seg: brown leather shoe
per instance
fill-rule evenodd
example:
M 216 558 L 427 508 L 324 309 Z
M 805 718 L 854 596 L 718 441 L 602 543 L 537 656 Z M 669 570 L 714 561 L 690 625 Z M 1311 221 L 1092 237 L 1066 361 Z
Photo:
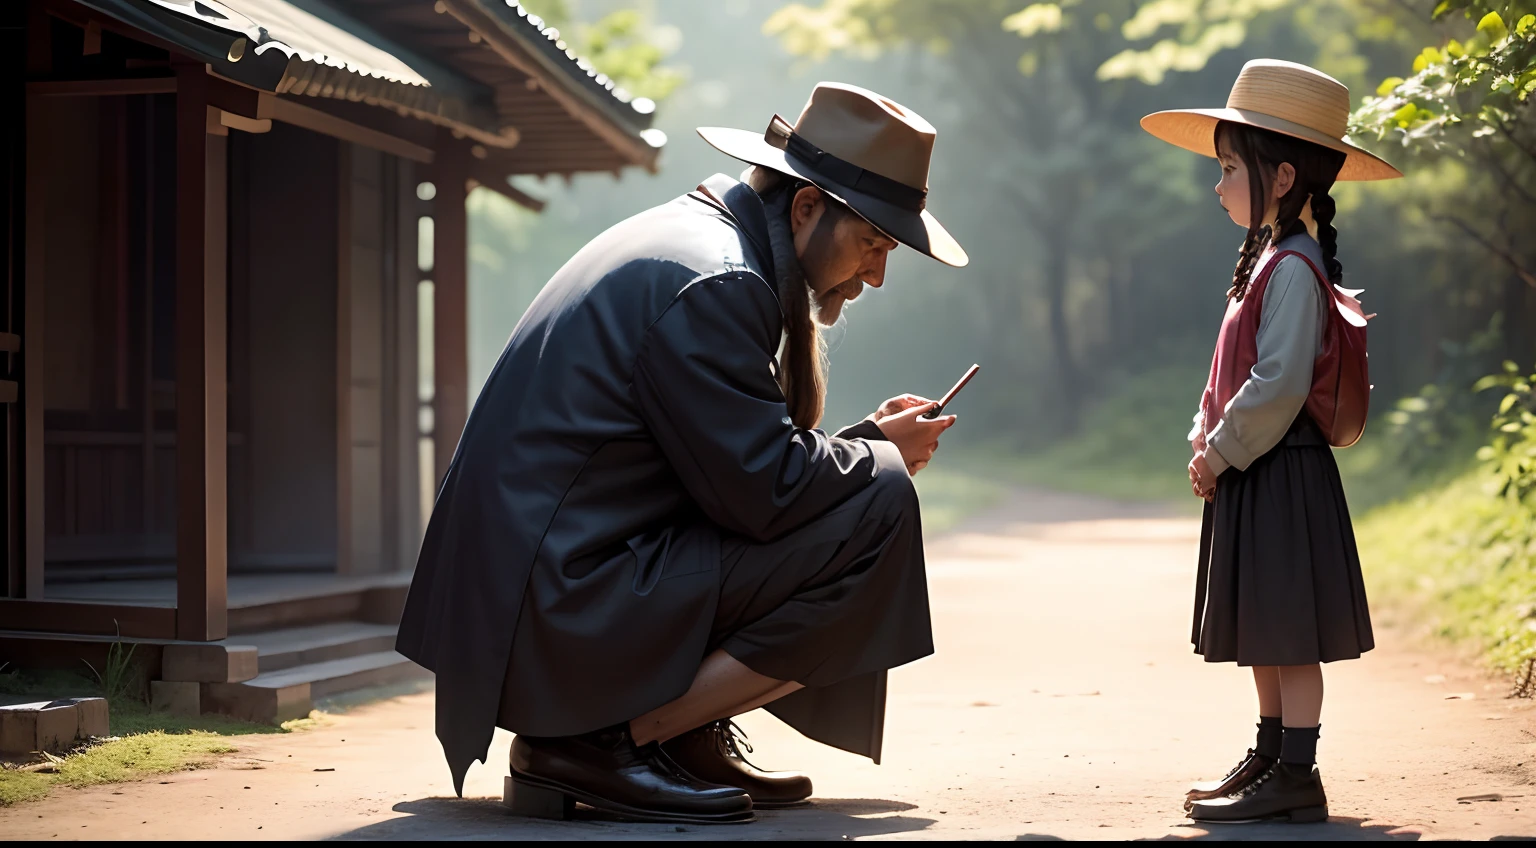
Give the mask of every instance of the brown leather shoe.
M 1238 793 L 1252 784 L 1269 770 L 1276 762 L 1274 758 L 1258 754 L 1254 749 L 1249 749 L 1242 760 L 1220 780 L 1208 781 L 1194 784 L 1188 791 L 1184 805 L 1186 812 L 1191 809 L 1194 802 L 1225 797 Z
M 1328 804 L 1319 772 L 1313 766 L 1277 763 L 1261 777 L 1240 793 L 1224 798 L 1196 801 L 1188 816 L 1196 821 L 1214 823 L 1246 823 L 1271 820 L 1284 820 L 1296 823 L 1312 823 L 1326 821 L 1328 817 Z
M 513 794 L 544 810 L 567 813 L 575 800 L 619 817 L 633 821 L 704 824 L 747 822 L 753 820 L 752 801 L 744 791 L 734 786 L 707 783 L 683 772 L 655 743 L 637 747 L 624 725 L 577 736 L 545 738 L 517 735 L 512 742 L 510 759 Z
M 745 759 L 740 748 L 753 751 L 744 734 L 730 719 L 710 723 L 663 743 L 663 748 L 680 767 L 699 780 L 741 788 L 750 795 L 754 809 L 768 809 L 804 805 L 812 793 L 812 783 L 808 776 L 793 772 L 768 772 L 758 768 Z

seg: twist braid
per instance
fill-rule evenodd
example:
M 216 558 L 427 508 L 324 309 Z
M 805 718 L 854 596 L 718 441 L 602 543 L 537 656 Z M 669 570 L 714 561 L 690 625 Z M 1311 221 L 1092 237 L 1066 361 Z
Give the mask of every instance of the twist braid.
M 1318 228 L 1318 241 L 1324 255 L 1326 272 L 1335 284 L 1342 278 L 1342 267 L 1336 257 L 1337 233 L 1331 223 L 1336 211 L 1334 201 L 1328 194 L 1346 158 L 1344 153 L 1293 137 L 1242 124 L 1221 121 L 1215 129 L 1216 149 L 1242 161 L 1247 171 L 1249 186 L 1250 224 L 1228 296 L 1241 301 L 1248 290 L 1254 266 L 1264 247 L 1308 232 L 1302 216 L 1310 199 L 1312 213 Z M 1259 227 L 1267 212 L 1274 180 L 1279 168 L 1287 162 L 1295 170 L 1295 179 L 1276 205 L 1273 227 Z
M 1240 249 L 1238 262 L 1234 271 L 1231 288 L 1227 291 L 1227 299 L 1241 301 L 1246 294 L 1254 268 L 1258 260 L 1270 242 L 1272 232 L 1267 225 L 1250 229 Z
M 1331 225 L 1336 212 L 1336 203 L 1330 195 L 1327 187 L 1322 187 L 1312 195 L 1311 206 L 1314 219 L 1317 227 L 1318 239 L 1324 258 L 1324 270 L 1332 284 L 1341 286 L 1343 278 L 1343 265 L 1337 258 L 1337 230 Z
M 1277 209 L 1274 243 L 1278 244 L 1291 236 L 1306 233 L 1306 227 L 1300 216 L 1309 196 L 1305 186 L 1300 185 L 1299 182 L 1281 199 Z

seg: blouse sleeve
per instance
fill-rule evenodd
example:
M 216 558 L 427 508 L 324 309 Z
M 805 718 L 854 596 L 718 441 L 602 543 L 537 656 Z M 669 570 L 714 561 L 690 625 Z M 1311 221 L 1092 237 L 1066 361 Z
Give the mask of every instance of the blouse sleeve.
M 1265 291 L 1256 342 L 1258 357 L 1250 375 L 1224 410 L 1221 419 L 1208 435 L 1207 460 L 1217 475 L 1230 466 L 1243 470 L 1279 443 L 1303 407 L 1311 390 L 1313 365 L 1321 338 L 1322 294 L 1311 268 L 1297 257 L 1288 256 L 1280 259 Z

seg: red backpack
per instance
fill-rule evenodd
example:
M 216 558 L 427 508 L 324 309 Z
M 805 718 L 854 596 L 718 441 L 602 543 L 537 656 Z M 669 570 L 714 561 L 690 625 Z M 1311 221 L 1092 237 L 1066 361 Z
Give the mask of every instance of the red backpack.
M 1356 298 L 1359 292 L 1334 286 L 1307 256 L 1295 251 L 1284 251 L 1273 256 L 1250 286 L 1244 300 L 1231 303 L 1219 337 L 1207 397 L 1206 421 L 1223 410 L 1247 378 L 1257 360 L 1256 333 L 1262 310 L 1262 298 L 1270 276 L 1282 257 L 1290 255 L 1305 261 L 1333 307 L 1327 313 L 1320 352 L 1314 363 L 1312 387 L 1304 408 L 1333 447 L 1350 447 L 1362 436 L 1368 413 L 1370 388 L 1366 339 L 1367 320 Z

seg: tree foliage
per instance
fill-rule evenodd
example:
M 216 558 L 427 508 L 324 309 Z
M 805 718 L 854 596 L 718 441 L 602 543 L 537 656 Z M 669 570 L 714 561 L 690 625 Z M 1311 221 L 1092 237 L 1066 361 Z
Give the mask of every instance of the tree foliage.
M 1529 4 L 1476 0 L 1441 0 L 1432 13 L 1441 24 L 1439 38 L 1413 57 L 1410 77 L 1388 77 L 1352 118 L 1352 133 L 1398 150 L 1411 162 L 1429 166 L 1448 160 L 1467 163 L 1473 176 L 1460 196 L 1445 197 L 1449 210 L 1434 217 L 1460 231 L 1527 285 L 1536 288 L 1536 247 L 1529 235 L 1536 230 L 1536 74 L 1536 15 Z
M 634 96 L 661 102 L 686 80 L 682 69 L 666 65 L 667 56 L 676 48 L 678 38 L 675 28 L 659 28 L 647 13 L 637 8 L 616 9 L 591 21 L 581 21 L 571 0 L 522 0 L 521 5 L 548 25 L 557 28 L 573 52 Z
M 1187 155 L 1153 144 L 1131 130 L 1141 108 L 1122 84 L 1098 80 L 1095 72 L 1124 46 L 1117 24 L 1132 7 L 1123 0 L 1064 0 L 1060 3 L 1035 3 L 1022 0 L 824 0 L 819 5 L 787 4 L 763 25 L 791 53 L 816 62 L 840 55 L 869 59 L 900 49 L 921 57 L 922 75 L 964 101 L 966 110 L 977 117 L 965 127 L 972 140 L 983 139 L 993 176 L 984 185 L 997 211 L 1025 238 L 1004 268 L 981 270 L 984 278 L 968 289 L 982 302 L 981 352 L 1004 369 L 1032 358 L 1020 329 L 1042 312 L 1058 419 L 1046 426 L 1073 428 L 1106 346 L 1136 332 L 1135 267 L 1144 251 L 1188 222 L 1175 212 L 1188 200 L 1178 189 L 1193 163 Z

